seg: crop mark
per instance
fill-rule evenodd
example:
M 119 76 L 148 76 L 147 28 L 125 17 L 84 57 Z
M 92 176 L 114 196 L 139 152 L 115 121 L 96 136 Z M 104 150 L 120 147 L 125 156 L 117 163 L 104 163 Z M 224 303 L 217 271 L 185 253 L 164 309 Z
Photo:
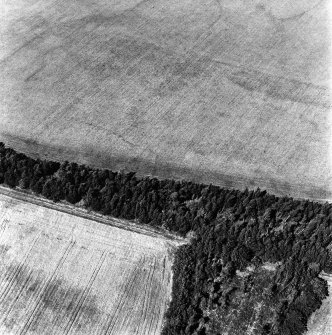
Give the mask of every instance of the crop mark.
M 171 92 L 177 91 L 187 85 L 190 86 L 185 80 L 189 77 L 195 77 L 202 76 L 210 68 L 212 64 L 211 60 L 204 55 L 202 56 L 195 52 L 195 50 L 198 46 L 203 44 L 213 33 L 213 28 L 218 22 L 221 18 L 221 13 L 219 13 L 218 17 L 207 27 L 205 31 L 201 33 L 199 37 L 197 37 L 196 41 L 189 50 L 182 54 L 176 54 L 178 60 L 184 58 L 185 62 L 181 64 L 177 68 L 175 64 L 175 71 L 169 80 L 169 82 L 165 81 L 161 84 L 167 87 Z M 157 89 L 161 90 L 162 86 Z M 207 66 L 206 63 L 210 63 Z
M 330 108 L 331 106 L 330 102 L 322 96 L 325 90 L 312 84 L 304 83 L 296 80 L 292 80 L 282 77 L 277 77 L 253 70 L 253 71 L 241 70 L 236 72 L 232 72 L 225 75 L 230 81 L 248 91 L 255 91 L 260 92 L 275 99 L 285 100 L 317 106 L 325 108 Z
M 72 322 L 73 315 L 77 309 L 77 303 L 86 291 L 78 287 L 72 287 L 69 282 L 59 278 L 51 282 L 47 290 L 49 292 L 42 297 L 42 305 L 38 312 L 35 316 L 34 321 L 30 326 L 29 331 L 40 334 L 45 334 L 44 324 L 51 327 L 46 329 L 48 334 L 59 334 L 64 332 L 63 326 Z M 82 331 L 85 327 L 90 326 L 96 323 L 96 319 L 100 312 L 97 303 L 97 297 L 93 295 L 88 295 L 80 307 L 79 311 L 81 317 L 81 321 L 73 324 L 71 330 L 73 329 Z
M 44 302 L 45 308 L 48 309 L 53 310 L 51 311 L 56 312 L 55 314 L 55 318 L 52 323 L 52 326 L 50 330 L 50 334 L 51 332 L 52 334 L 55 327 L 59 328 L 58 327 L 57 325 L 61 317 L 60 308 L 64 306 L 65 306 L 65 302 L 70 299 L 72 291 L 69 287 L 66 290 L 62 289 L 57 295 L 56 300 L 54 296 L 53 296 L 51 300 L 51 296 L 46 300 Z M 53 284 L 59 287 L 63 286 L 62 285 L 61 280 L 56 280 L 58 281 Z M 72 295 L 75 296 L 75 294 Z M 68 304 L 71 305 L 71 303 Z M 69 310 L 69 308 L 66 309 Z
M 163 282 L 165 277 L 166 263 L 166 256 L 164 256 L 163 261 L 163 265 L 162 276 L 162 280 Z
M 157 301 L 158 300 L 154 297 L 159 295 L 160 287 L 160 283 L 158 279 L 158 277 L 152 276 L 152 278 L 150 286 L 150 293 L 148 303 L 150 313 L 147 313 L 147 317 L 149 317 L 148 324 L 149 326 L 147 334 L 152 334 L 152 330 L 153 324 L 156 328 L 156 322 L 154 322 L 156 315 L 154 312 L 156 310 L 156 306 L 158 305 L 158 308 L 161 308 L 161 304 L 157 304 Z M 155 266 L 154 271 L 157 270 Z M 155 265 L 157 264 L 156 262 Z
M 25 82 L 29 82 L 30 81 L 40 72 L 47 66 L 45 64 L 41 66 L 30 74 L 29 76 L 24 79 Z
M 149 271 L 145 285 L 144 292 L 144 297 L 142 309 L 141 311 L 139 320 L 141 320 L 140 323 L 144 326 L 146 314 L 146 306 L 148 302 L 147 291 L 149 288 L 150 281 L 154 271 L 152 267 L 150 265 L 149 267 Z M 138 323 L 135 333 L 139 331 L 140 326 Z
M 50 116 L 46 122 L 44 122 L 40 125 L 38 126 L 42 126 L 44 130 L 45 129 L 57 119 L 60 118 L 76 104 L 82 99 L 76 97 L 69 106 L 64 106 L 66 107 L 55 112 Z M 68 49 L 65 49 L 65 45 L 62 46 L 66 53 L 70 55 L 75 59 L 76 59 L 76 63 L 72 71 L 68 73 L 67 73 L 56 81 L 52 83 L 52 87 L 53 87 L 58 84 L 63 82 L 68 78 L 72 76 L 74 72 L 73 70 L 77 68 L 82 67 L 82 65 L 77 58 L 75 54 L 74 56 Z M 83 34 L 81 40 L 74 41 L 78 44 L 88 37 L 91 41 L 92 40 L 94 36 L 93 35 L 94 31 L 98 29 L 104 22 L 102 19 L 97 25 L 96 23 L 94 29 L 87 34 L 89 35 Z M 78 26 L 71 34 L 72 35 L 74 34 L 90 22 L 86 22 L 79 20 L 79 22 L 83 22 L 83 24 Z M 83 50 L 85 43 L 81 48 L 80 50 L 76 51 L 76 53 L 77 53 Z
M 93 272 L 92 276 L 91 276 L 87 285 L 84 289 L 81 296 L 80 297 L 75 309 L 73 313 L 73 317 L 69 320 L 69 322 L 66 326 L 64 332 L 65 335 L 69 335 L 68 334 L 72 328 L 75 321 L 79 318 L 81 310 L 81 308 L 83 304 L 86 300 L 90 293 L 93 284 L 102 267 L 107 256 L 108 255 L 106 251 L 103 251 L 103 252 Z
M 11 246 L 4 244 L 0 244 L 0 260 L 11 248 Z
M 0 226 L 0 237 L 2 236 L 5 231 L 7 227 L 7 224 L 10 222 L 8 218 L 4 218 L 2 221 L 1 225 Z
M 156 262 L 156 257 L 153 257 L 153 266 L 150 265 L 151 269 L 152 267 L 151 275 L 149 278 L 148 283 L 149 283 L 148 287 L 149 289 L 147 294 L 145 293 L 147 304 L 146 306 L 143 306 L 143 318 L 142 322 L 143 334 L 151 334 L 150 332 L 151 324 L 151 320 L 149 323 L 146 316 L 149 315 L 149 309 L 151 301 L 151 297 L 153 289 L 153 288 L 151 285 L 152 279 L 154 275 L 156 268 L 157 260 Z M 146 332 L 146 328 L 147 326 L 149 327 L 148 332 Z
M 92 333 L 95 335 L 95 334 L 102 335 L 107 335 L 107 332 L 111 321 L 114 317 L 114 316 L 117 311 L 117 309 L 118 305 L 116 305 L 115 311 L 111 314 L 108 312 L 106 312 L 106 320 L 103 324 L 100 329 L 101 330 L 97 329 Z M 125 286 L 128 284 L 125 280 L 122 280 L 120 286 L 113 292 L 119 292 L 123 294 Z M 123 273 L 122 272 L 122 277 L 125 278 L 132 273 L 132 269 L 125 269 Z M 106 300 L 104 307 L 108 307 L 109 305 L 113 305 L 114 300 L 112 299 L 113 300 L 109 303 L 108 304 L 109 300 Z M 117 300 L 121 300 L 120 297 L 120 293 Z
M 153 269 L 150 265 L 147 272 L 144 266 L 139 270 L 137 281 L 136 279 L 136 284 L 133 289 L 127 292 L 125 299 L 125 307 L 121 309 L 125 311 L 122 315 L 121 323 L 118 326 L 118 330 L 119 328 L 122 332 L 126 330 L 129 332 L 129 328 L 133 327 L 133 326 L 137 328 L 144 323 L 144 319 L 138 318 L 139 322 L 136 321 L 133 325 L 133 318 L 130 320 L 130 316 L 136 315 L 134 320 L 137 320 L 137 315 L 135 311 L 134 314 L 131 314 L 136 307 L 141 305 L 141 300 L 143 300 L 143 304 L 141 314 L 142 315 L 147 297 L 146 293 L 149 288 L 150 279 Z M 144 253 L 143 258 L 143 264 L 146 264 L 145 255 Z M 144 285 L 144 293 L 142 297 L 141 290 Z M 136 328 L 135 335 L 137 332 Z
M 0 64 L 6 63 L 11 58 L 19 52 L 26 47 L 27 47 L 33 43 L 35 41 L 40 38 L 45 34 L 43 33 L 42 33 L 38 35 L 33 37 L 25 42 L 19 47 L 10 54 L 6 56 L 2 59 L 0 60 Z
M 15 276 L 14 280 L 15 288 L 19 287 L 18 288 L 18 290 L 14 296 L 14 298 L 11 302 L 8 309 L 7 309 L 6 313 L 4 313 L 0 319 L 0 324 L 4 322 L 7 318 L 13 309 L 16 303 L 21 296 L 23 291 L 27 289 L 26 288 L 33 279 L 32 277 L 33 271 L 33 269 L 26 270 L 26 266 L 22 266 L 19 271 L 18 276 Z M 5 301 L 5 299 L 0 298 L 0 301 Z M 28 273 L 25 275 L 26 271 Z
M 127 9 L 123 10 L 123 13 L 127 12 L 131 12 L 136 10 L 144 4 L 150 1 L 151 0 L 142 0 L 140 1 L 132 7 Z
M 278 17 L 277 15 L 273 14 L 271 10 L 267 10 L 264 5 L 260 5 L 260 8 L 264 9 L 264 10 L 269 17 L 273 20 L 275 20 L 283 22 L 296 20 L 301 18 L 316 8 L 320 6 L 320 4 L 324 2 L 326 0 L 319 0 L 312 6 L 306 9 L 299 13 L 291 15 L 292 16 L 286 17 Z
M 18 304 L 15 309 L 7 310 L 3 317 L 4 320 L 3 325 L 9 330 L 13 330 L 14 324 L 21 326 L 20 322 L 28 313 L 28 306 L 33 305 L 38 301 L 41 301 L 41 306 L 36 313 L 29 328 L 29 333 L 38 334 L 54 334 L 63 333 L 63 327 L 54 331 L 54 327 L 58 322 L 60 316 L 64 316 L 61 325 L 68 319 L 68 322 L 73 321 L 72 316 L 77 310 L 77 306 L 76 301 L 84 296 L 86 289 L 82 290 L 78 288 L 73 288 L 66 282 L 61 279 L 56 279 L 47 284 L 45 290 L 46 293 L 40 296 L 39 293 L 44 285 L 45 272 L 41 271 L 35 272 L 33 268 L 26 267 L 17 281 L 17 285 L 20 289 L 19 295 L 24 298 L 23 303 Z M 97 320 L 94 319 L 100 312 L 97 306 L 97 297 L 90 295 L 85 297 L 84 302 L 79 306 L 79 310 L 82 320 L 79 325 L 74 325 L 75 329 L 84 330 L 85 326 L 90 325 Z M 32 283 L 30 280 L 31 272 L 36 273 L 36 278 Z M 6 306 L 4 300 L 1 304 Z
M 88 126 L 99 131 L 102 131 L 112 135 L 118 138 L 123 142 L 127 144 L 131 147 L 139 147 L 138 145 L 130 141 L 125 138 L 120 134 L 119 134 L 114 131 L 108 129 L 99 125 L 96 125 L 90 122 L 82 121 L 79 123 L 84 124 Z
M 153 266 L 150 262 L 148 263 L 149 269 L 149 270 L 147 278 L 146 280 L 146 276 L 142 276 L 142 280 L 145 286 L 144 294 L 143 299 L 143 304 L 142 309 L 141 316 L 139 319 L 140 321 L 138 326 L 144 328 L 144 324 L 145 324 L 151 297 L 150 292 L 151 294 L 151 285 L 150 285 L 155 272 L 156 266 L 155 268 L 156 262 L 156 258 L 157 257 L 153 256 Z M 134 301 L 133 304 L 135 303 Z
M 101 334 L 108 335 L 114 335 L 113 330 L 115 326 L 120 312 L 122 308 L 125 303 L 125 297 L 131 292 L 132 288 L 135 284 L 135 281 L 138 275 L 141 268 L 144 264 L 144 255 L 143 257 L 143 261 L 141 257 L 135 268 L 131 271 L 131 272 L 130 276 L 128 280 L 123 280 L 124 288 L 122 285 L 121 290 L 121 294 L 117 302 L 115 312 L 110 316 L 110 320 L 107 321 L 107 324 L 106 331 Z
M 144 326 L 146 322 L 146 318 L 147 308 L 149 301 L 147 300 L 151 297 L 149 297 L 150 287 L 151 278 L 152 278 L 154 272 L 154 268 L 149 263 L 149 272 L 148 274 L 144 292 L 144 297 L 142 309 L 140 315 L 140 324 L 137 325 L 136 333 L 140 328 L 142 329 L 143 328 L 144 330 Z
M 164 111 L 163 116 L 164 118 L 168 118 L 170 113 L 177 108 L 177 107 L 181 102 L 181 98 L 177 99 L 173 99 L 173 100 L 169 107 Z M 199 81 L 195 82 L 193 83 L 195 84 L 189 84 L 189 87 L 194 88 L 198 86 L 201 82 Z M 168 131 L 168 127 L 165 127 L 163 132 L 162 132 L 158 135 L 161 137 Z M 212 63 L 210 63 L 208 68 L 204 70 L 204 73 L 208 71 L 212 65 Z
M 24 269 L 26 262 L 29 258 L 29 256 L 35 245 L 39 239 L 41 235 L 41 233 L 39 233 L 35 238 L 26 254 L 25 255 L 22 261 L 20 262 L 18 266 L 9 266 L 9 270 L 2 275 L 0 281 L 1 279 L 1 284 L 4 280 L 8 281 L 8 283 L 5 287 L 5 288 L 0 294 L 0 302 L 7 297 L 8 293 L 10 293 L 13 287 L 13 286 L 17 279 L 21 274 Z
M 57 273 L 58 270 L 62 267 L 70 252 L 76 243 L 75 241 L 74 241 L 69 242 L 69 243 L 61 257 L 52 273 L 46 281 L 46 284 L 44 284 L 41 290 L 41 295 L 38 296 L 36 305 L 34 306 L 30 315 L 24 325 L 20 333 L 20 335 L 26 334 L 29 328 L 33 322 L 36 313 L 41 306 L 43 301 L 43 297 L 44 297 L 51 293 L 48 291 L 54 291 L 55 287 L 51 285 L 50 284 L 54 278 Z
M 66 251 L 71 243 L 81 244 L 76 240 L 80 236 L 75 236 L 75 242 L 63 241 L 59 247 L 57 240 L 59 225 L 55 229 L 48 225 L 64 215 L 53 211 L 54 217 L 46 215 L 42 210 L 43 220 L 34 219 L 35 223 L 56 242 L 52 247 L 55 253 L 47 262 L 44 256 L 40 257 L 35 255 L 41 241 L 32 250 L 33 259 L 26 261 L 24 268 L 5 271 L 7 278 L 12 278 L 15 271 L 21 270 L 16 277 L 15 289 L 9 297 L 8 301 L 0 300 L 0 327 L 4 332 L 14 334 L 33 334 L 37 335 L 46 334 L 104 334 L 133 333 L 137 328 L 137 335 L 150 330 L 151 335 L 161 328 L 161 317 L 160 310 L 164 310 L 164 301 L 159 288 L 162 271 L 162 257 L 156 257 L 154 249 L 146 249 L 141 246 L 137 247 L 125 240 L 121 244 L 121 248 L 127 251 L 123 258 L 115 257 L 116 263 L 103 261 L 110 260 L 108 247 L 101 250 L 94 244 L 94 248 L 87 247 L 89 260 L 83 259 L 84 263 L 92 261 L 92 267 L 88 271 L 88 277 L 79 285 L 79 273 L 72 274 L 70 266 L 75 257 L 87 253 L 79 248 L 75 247 L 75 252 Z M 105 245 L 113 245 L 116 250 L 120 247 L 119 243 L 104 240 Z M 24 211 L 19 208 L 19 213 L 26 215 L 30 214 L 26 206 Z M 28 255 L 22 250 L 20 262 Z M 81 237 L 83 245 L 87 241 L 84 233 Z M 25 250 L 31 247 L 31 243 L 24 243 Z M 16 261 L 11 267 L 22 265 Z M 156 299 L 156 303 L 148 302 L 151 298 Z M 29 224 L 29 220 L 22 220 L 24 224 Z M 148 289 L 152 280 L 152 292 Z M 97 230 L 97 236 L 101 236 L 101 231 Z M 67 225 L 62 219 L 60 224 Z M 77 226 L 76 222 L 69 226 Z M 95 248 L 99 249 L 96 255 Z M 136 259 L 131 260 L 134 254 Z M 37 211 L 31 210 L 36 215 Z M 15 217 L 15 221 L 21 219 Z M 66 228 L 67 233 L 71 230 Z

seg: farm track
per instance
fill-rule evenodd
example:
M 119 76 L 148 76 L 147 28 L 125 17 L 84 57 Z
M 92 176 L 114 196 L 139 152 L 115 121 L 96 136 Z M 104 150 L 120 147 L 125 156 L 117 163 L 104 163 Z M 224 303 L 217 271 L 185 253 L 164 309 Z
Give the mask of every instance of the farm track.
M 169 253 L 169 248 L 174 248 L 181 242 L 177 238 L 171 239 L 153 232 L 140 234 L 132 229 L 125 230 L 109 224 L 101 224 L 84 216 L 78 216 L 67 208 L 62 211 L 55 211 L 52 205 L 36 197 L 12 190 L 1 189 L 0 200 L 0 226 L 4 227 L 0 242 L 3 252 L 0 256 L 1 273 L 0 278 L 0 333 L 8 335 L 46 334 L 53 335 L 143 335 L 160 334 L 163 316 L 171 293 L 171 272 L 172 257 Z M 2 223 L 8 218 L 6 225 Z
M 23 190 L 17 191 L 19 190 L 9 189 L 0 185 L 0 194 L 8 196 L 18 200 L 29 202 L 33 204 L 64 213 L 74 215 L 86 219 L 92 220 L 102 224 L 109 225 L 130 231 L 145 234 L 152 237 L 159 237 L 163 236 L 166 239 L 174 240 L 175 241 L 184 242 L 183 238 L 177 236 L 167 232 L 161 232 L 153 230 L 151 227 L 143 227 L 133 223 L 129 221 L 125 221 L 121 222 L 121 220 L 115 218 L 107 217 L 100 215 L 96 213 L 88 212 L 81 208 L 66 204 L 62 203 L 55 203 L 51 201 L 41 197 L 35 196 Z M 3 220 L 1 225 L 5 225 L 5 221 Z

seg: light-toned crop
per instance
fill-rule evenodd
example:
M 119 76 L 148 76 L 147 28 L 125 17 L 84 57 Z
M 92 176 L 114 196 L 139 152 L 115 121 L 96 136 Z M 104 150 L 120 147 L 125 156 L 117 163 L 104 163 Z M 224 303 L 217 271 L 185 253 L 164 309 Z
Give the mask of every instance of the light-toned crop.
M 1 193 L 0 198 L 0 334 L 77 334 L 96 335 L 100 334 L 117 335 L 144 334 L 142 335 L 160 334 L 164 314 L 170 298 L 172 279 L 171 269 L 172 259 L 169 249 L 174 243 L 166 238 L 148 235 L 101 224 L 91 220 L 9 197 Z
M 0 21 L 0 139 L 17 150 L 51 159 L 74 161 L 115 170 L 122 169 L 171 178 L 176 177 L 237 188 L 252 187 L 266 188 L 274 193 L 299 197 L 332 198 L 331 137 L 332 120 L 329 86 L 330 50 L 328 0 L 265 1 L 223 0 L 136 0 L 106 1 L 46 0 L 41 3 L 35 0 L 1 0 Z

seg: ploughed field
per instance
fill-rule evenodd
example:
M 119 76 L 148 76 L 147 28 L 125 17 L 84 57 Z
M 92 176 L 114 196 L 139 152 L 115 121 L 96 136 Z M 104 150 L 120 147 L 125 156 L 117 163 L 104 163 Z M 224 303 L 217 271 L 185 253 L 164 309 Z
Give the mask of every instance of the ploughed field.
M 328 87 L 330 76 L 330 48 L 328 0 L 169 0 L 82 0 L 8 0 L 1 1 L 0 20 L 0 79 L 0 138 L 17 150 L 51 159 L 75 161 L 116 170 L 120 168 L 165 177 L 183 177 L 197 181 L 239 188 L 259 186 L 279 194 L 332 200 L 331 137 L 331 103 Z
M 160 334 L 165 311 L 170 298 L 172 279 L 171 270 L 172 258 L 169 251 L 175 245 L 164 237 L 155 237 L 101 224 L 84 218 L 44 207 L 0 194 L 0 334 L 76 334 L 99 335 Z

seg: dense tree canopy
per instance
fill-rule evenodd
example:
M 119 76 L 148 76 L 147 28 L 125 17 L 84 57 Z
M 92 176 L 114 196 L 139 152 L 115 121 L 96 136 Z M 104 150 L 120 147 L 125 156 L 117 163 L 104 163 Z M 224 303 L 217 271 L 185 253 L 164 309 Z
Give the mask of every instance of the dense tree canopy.
M 230 190 L 211 185 L 198 184 L 187 181 L 161 180 L 154 178 L 139 178 L 133 173 L 123 173 L 96 169 L 70 162 L 60 163 L 30 158 L 9 148 L 0 142 L 0 183 L 32 191 L 54 201 L 65 200 L 73 204 L 82 202 L 85 207 L 104 214 L 136 221 L 173 232 L 183 236 L 192 231 L 194 236 L 189 245 L 181 246 L 175 255 L 172 301 L 167 312 L 163 335 L 198 334 L 221 334 L 225 328 L 232 334 L 241 333 L 257 310 L 254 303 L 265 306 L 260 313 L 254 330 L 254 334 L 280 334 L 285 335 L 304 334 L 308 318 L 319 306 L 328 293 L 326 282 L 318 276 L 323 271 L 332 273 L 332 260 L 330 248 L 332 241 L 332 205 L 328 203 L 322 204 L 306 200 L 295 200 L 289 197 L 277 197 L 259 189 L 251 191 Z M 273 273 L 264 271 L 264 264 L 275 264 Z M 234 322 L 234 311 L 238 317 Z

